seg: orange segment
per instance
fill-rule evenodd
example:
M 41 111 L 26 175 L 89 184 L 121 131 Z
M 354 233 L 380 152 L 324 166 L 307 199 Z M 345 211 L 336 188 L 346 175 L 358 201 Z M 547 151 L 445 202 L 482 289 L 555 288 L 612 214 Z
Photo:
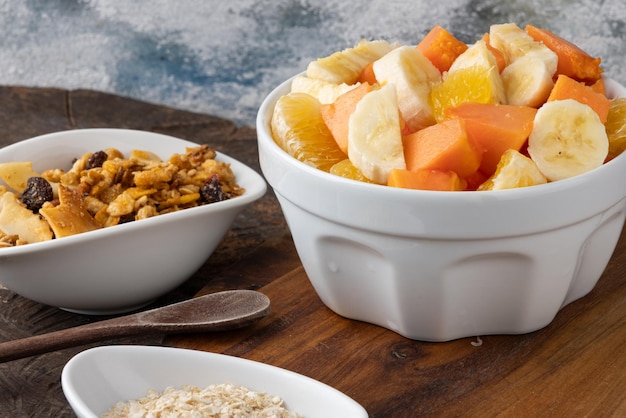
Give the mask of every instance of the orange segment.
M 491 81 L 493 76 L 491 72 L 498 72 L 496 67 L 488 69 L 481 66 L 473 66 L 462 68 L 448 74 L 442 82 L 438 83 L 433 86 L 430 94 L 430 98 L 433 114 L 439 123 L 445 119 L 444 113 L 447 108 L 455 107 L 463 103 L 470 102 L 489 104 L 495 104 L 498 93 L 494 90 L 494 86 Z
M 275 106 L 271 121 L 271 127 L 273 139 L 282 149 L 295 158 L 314 167 L 328 172 L 333 165 L 346 158 L 345 154 L 341 151 L 323 119 L 320 112 L 321 105 L 319 101 L 312 96 L 304 93 L 291 93 L 280 98 Z
M 477 191 L 494 190 L 500 190 L 531 186 L 546 183 L 547 181 L 545 177 L 539 170 L 536 164 L 529 158 L 517 151 L 510 149 L 503 154 L 495 173 L 486 181 L 478 187 Z
M 609 142 L 609 150 L 607 160 L 614 158 L 623 152 L 626 148 L 626 98 L 616 98 L 611 101 L 611 105 L 609 109 L 607 120 L 605 125 Z
M 338 176 L 350 179 L 370 183 L 374 183 L 366 177 L 359 169 L 352 164 L 350 160 L 346 158 L 346 159 L 339 162 L 333 165 L 330 169 L 330 173 Z

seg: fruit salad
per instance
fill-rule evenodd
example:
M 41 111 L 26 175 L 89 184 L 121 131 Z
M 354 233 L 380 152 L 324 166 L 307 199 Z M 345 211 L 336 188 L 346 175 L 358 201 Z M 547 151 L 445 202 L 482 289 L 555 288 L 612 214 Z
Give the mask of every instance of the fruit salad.
M 569 178 L 594 169 L 620 154 L 626 146 L 626 98 L 607 97 L 600 60 L 548 30 L 531 25 L 521 28 L 516 23 L 492 24 L 488 32 L 471 44 L 465 44 L 441 26 L 436 26 L 415 45 L 403 45 L 382 40 L 362 40 L 354 46 L 310 62 L 305 72 L 292 80 L 290 92 L 277 100 L 271 120 L 272 137 L 281 148 L 298 160 L 330 173 L 355 180 L 403 188 L 444 191 L 487 191 L 532 186 Z

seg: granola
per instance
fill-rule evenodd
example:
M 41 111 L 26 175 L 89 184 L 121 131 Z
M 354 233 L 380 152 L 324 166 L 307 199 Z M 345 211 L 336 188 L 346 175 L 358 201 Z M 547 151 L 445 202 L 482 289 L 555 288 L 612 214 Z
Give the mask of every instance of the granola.
M 232 198 L 240 195 L 245 191 L 237 183 L 229 164 L 215 160 L 216 151 L 205 144 L 186 149 L 186 153 L 174 154 L 166 160 L 162 160 L 152 152 L 141 150 L 132 150 L 127 157 L 117 149 L 113 148 L 84 154 L 75 160 L 69 170 L 52 168 L 39 173 L 33 170 L 31 162 L 13 162 L 0 164 L 0 176 L 6 185 L 0 185 L 0 248 L 54 239 L 151 217 Z

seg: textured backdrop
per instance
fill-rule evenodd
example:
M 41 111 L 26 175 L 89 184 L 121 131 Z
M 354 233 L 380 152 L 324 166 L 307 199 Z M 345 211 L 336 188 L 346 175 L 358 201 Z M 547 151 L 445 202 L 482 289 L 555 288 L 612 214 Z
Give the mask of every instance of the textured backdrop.
M 622 0 L 375 0 L 371 1 L 315 0 L 190 0 L 137 2 L 132 0 L 0 0 L 0 84 L 54 87 L 69 89 L 86 88 L 123 95 L 151 102 L 220 116 L 253 127 L 255 114 L 264 96 L 284 79 L 304 69 L 310 60 L 353 45 L 362 37 L 373 39 L 380 38 L 403 43 L 415 43 L 435 24 L 441 24 L 465 42 L 472 42 L 493 23 L 517 22 L 520 26 L 530 23 L 550 29 L 581 46 L 591 54 L 602 58 L 605 70 L 620 82 L 626 83 L 624 64 L 626 53 L 626 3 Z

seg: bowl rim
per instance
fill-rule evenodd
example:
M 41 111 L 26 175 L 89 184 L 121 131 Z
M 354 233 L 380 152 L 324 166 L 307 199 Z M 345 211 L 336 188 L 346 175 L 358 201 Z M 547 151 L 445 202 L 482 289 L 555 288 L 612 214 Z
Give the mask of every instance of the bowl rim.
M 204 216 L 210 213 L 216 213 L 231 210 L 242 209 L 247 205 L 261 198 L 267 192 L 267 184 L 261 175 L 252 168 L 228 155 L 216 150 L 216 160 L 229 163 L 236 177 L 244 177 L 247 181 L 244 193 L 235 198 L 143 219 L 139 222 L 130 222 L 112 227 L 103 228 L 57 239 L 4 248 L 0 249 L 0 259 L 70 246 L 84 244 L 120 234 L 126 234 L 152 226 L 157 228 L 160 224 L 175 222 L 183 218 Z M 84 129 L 75 129 L 53 132 L 22 140 L 0 148 L 0 162 L 4 161 L 6 154 L 31 146 L 35 146 L 42 141 L 52 141 L 67 137 L 71 140 L 74 136 L 94 134 L 105 134 L 150 136 L 179 145 L 182 153 L 185 147 L 194 147 L 200 144 L 187 140 L 164 134 L 148 131 L 132 129 L 112 128 L 88 128 Z M 132 140 L 127 143 L 132 146 Z M 90 151 L 85 147 L 85 152 Z
M 469 196 L 477 194 L 473 191 L 439 191 L 397 188 L 381 184 L 363 182 L 331 174 L 302 162 L 291 156 L 285 151 L 272 139 L 270 121 L 275 103 L 282 95 L 286 94 L 293 80 L 298 77 L 306 75 L 306 72 L 300 72 L 275 87 L 264 99 L 257 114 L 256 121 L 259 142 L 268 147 L 290 165 L 298 167 L 308 173 L 343 184 L 366 189 L 385 189 L 384 193 L 397 194 L 422 195 L 437 199 L 447 199 L 451 196 Z M 486 190 L 479 193 L 503 195 L 520 195 L 536 193 L 537 188 L 547 189 L 554 188 L 560 188 L 571 183 L 584 182 L 588 176 L 596 172 L 606 170 L 604 166 L 611 167 L 626 159 L 626 151 L 596 169 L 565 179 L 535 186 L 500 190 Z M 626 88 L 615 80 L 603 74 L 602 78 L 610 98 L 626 97 Z
M 626 152 L 599 167 L 586 173 L 566 179 L 536 186 L 503 190 L 450 192 L 404 189 L 346 179 L 323 171 L 299 161 L 280 148 L 272 138 L 270 123 L 274 105 L 280 96 L 288 93 L 291 81 L 305 73 L 299 73 L 277 86 L 264 100 L 258 112 L 256 122 L 261 170 L 280 200 L 285 199 L 304 210 L 340 225 L 390 235 L 436 239 L 456 239 L 497 238 L 507 236 L 526 235 L 568 226 L 597 215 L 608 207 L 618 210 L 626 195 L 626 183 L 611 181 L 626 172 Z M 614 80 L 604 76 L 610 97 L 626 97 L 626 88 Z M 444 230 L 437 227 L 443 215 L 449 223 Z M 389 212 L 401 214 L 401 219 L 387 219 Z M 563 212 L 563 201 L 577 210 Z M 308 197 L 302 190 L 315 189 L 314 197 Z M 516 218 L 503 217 L 500 213 L 518 213 Z M 480 225 L 482 229 L 472 228 L 464 219 Z M 371 213 L 357 214 L 365 207 L 372 207 Z M 459 207 L 464 209 L 463 219 L 454 218 L 460 216 Z M 400 212 L 394 212 L 393 207 L 401 207 Z M 530 213 L 520 212 L 521 207 Z M 606 185 L 599 189 L 598 184 Z

